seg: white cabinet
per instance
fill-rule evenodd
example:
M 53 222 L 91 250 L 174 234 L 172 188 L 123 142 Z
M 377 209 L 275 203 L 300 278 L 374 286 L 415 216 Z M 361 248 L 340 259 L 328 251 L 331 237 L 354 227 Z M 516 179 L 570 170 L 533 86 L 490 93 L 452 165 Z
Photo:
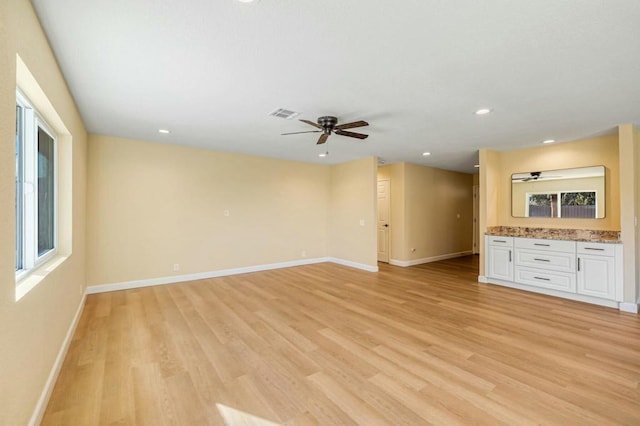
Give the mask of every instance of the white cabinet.
M 489 277 L 502 280 L 513 281 L 513 237 L 487 237 L 488 259 L 487 268 Z
M 579 294 L 597 297 L 622 301 L 620 292 L 616 292 L 616 265 L 615 246 L 608 244 L 586 243 L 578 243 L 577 266 L 577 290 Z
M 622 302 L 622 244 L 596 243 L 514 237 L 485 236 L 485 260 L 486 282 L 608 306 L 618 307 L 617 302 Z

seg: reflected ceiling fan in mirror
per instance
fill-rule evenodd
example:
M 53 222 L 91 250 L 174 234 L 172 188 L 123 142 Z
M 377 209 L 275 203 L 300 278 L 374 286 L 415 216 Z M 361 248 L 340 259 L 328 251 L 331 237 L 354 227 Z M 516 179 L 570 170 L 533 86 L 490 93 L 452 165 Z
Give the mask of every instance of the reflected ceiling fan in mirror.
M 324 116 L 318 118 L 317 123 L 307 120 L 301 119 L 300 121 L 315 127 L 319 130 L 284 133 L 281 135 L 288 135 L 306 133 L 323 133 L 318 140 L 317 144 L 324 144 L 332 133 L 339 135 L 360 139 L 366 139 L 369 135 L 345 130 L 348 129 L 362 127 L 370 125 L 367 122 L 362 120 L 343 124 L 338 124 L 338 119 L 334 116 Z
M 518 181 L 525 182 L 542 180 L 549 179 L 553 179 L 562 178 L 562 176 L 550 175 L 543 172 L 537 171 L 535 172 L 531 172 L 527 174 L 514 174 L 512 177 L 512 181 Z

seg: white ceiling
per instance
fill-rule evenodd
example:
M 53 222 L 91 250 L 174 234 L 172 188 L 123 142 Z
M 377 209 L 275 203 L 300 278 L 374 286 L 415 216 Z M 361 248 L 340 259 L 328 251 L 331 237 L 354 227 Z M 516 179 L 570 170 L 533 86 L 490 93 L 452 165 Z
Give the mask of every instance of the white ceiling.
M 248 5 L 234 0 L 32 0 L 89 131 L 93 133 L 310 162 L 334 164 L 375 154 L 389 163 L 403 161 L 473 173 L 478 148 L 509 149 L 536 145 L 546 138 L 567 141 L 612 131 L 619 123 L 640 123 L 640 1 L 636 0 L 262 0 Z M 268 116 L 277 107 L 303 112 L 299 118 L 315 121 L 319 115 L 335 115 L 343 122 L 365 119 L 371 126 L 355 130 L 371 135 L 364 141 L 334 135 L 329 138 L 329 157 L 317 157 L 326 148 L 315 145 L 317 134 L 283 136 L 279 133 L 314 130 L 302 122 Z M 482 107 L 492 108 L 492 114 L 477 117 L 473 112 Z M 168 136 L 157 133 L 160 127 L 172 130 Z

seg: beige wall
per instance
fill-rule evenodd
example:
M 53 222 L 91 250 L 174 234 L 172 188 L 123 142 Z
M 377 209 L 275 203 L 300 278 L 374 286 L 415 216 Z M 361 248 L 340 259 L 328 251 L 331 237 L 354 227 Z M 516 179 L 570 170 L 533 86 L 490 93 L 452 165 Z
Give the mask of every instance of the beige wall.
M 635 214 L 636 222 L 640 214 L 640 139 L 640 131 L 638 128 L 634 128 L 634 149 L 635 153 L 634 178 L 636 183 Z M 635 239 L 635 252 L 636 254 L 635 265 L 636 279 L 635 277 L 636 287 L 636 302 L 640 304 L 640 227 L 636 224 L 635 228 L 636 232 Z
M 634 128 L 633 136 L 634 138 L 635 162 L 633 167 L 634 173 L 633 177 L 636 183 L 636 221 L 640 213 L 640 182 L 638 182 L 640 179 L 640 130 Z M 636 273 L 636 302 L 640 304 L 640 227 L 636 225 L 635 245 L 636 255 L 635 265 Z
M 621 237 L 624 245 L 623 257 L 624 275 L 624 302 L 633 303 L 637 301 L 638 294 L 637 290 L 638 286 L 637 280 L 639 264 L 637 262 L 638 241 L 635 221 L 638 215 L 637 204 L 638 184 L 639 171 L 636 167 L 636 162 L 638 146 L 637 131 L 632 125 L 628 124 L 618 127 L 619 138 L 620 190 L 621 201 L 620 206 Z
M 512 216 L 517 217 L 525 217 L 526 213 L 527 197 L 528 193 L 554 192 L 563 191 L 595 191 L 597 203 L 597 217 L 605 217 L 605 203 L 603 202 L 605 190 L 605 180 L 601 177 L 590 177 L 588 178 L 565 179 L 557 180 L 531 181 L 525 182 L 521 181 L 512 183 L 511 200 L 512 198 Z
M 486 149 L 481 149 L 479 152 L 480 165 L 479 178 L 480 185 L 479 192 L 479 235 L 480 233 L 479 250 L 480 259 L 479 266 L 479 275 L 484 277 L 484 245 L 483 236 L 487 227 L 498 226 L 499 214 L 498 206 L 500 205 L 501 192 L 500 183 L 500 174 L 501 164 L 500 153 Z
M 406 239 L 409 250 L 407 261 L 463 252 L 472 250 L 473 186 L 473 176 L 469 174 L 449 171 L 407 163 L 406 168 L 405 188 L 406 206 Z
M 88 285 L 105 284 L 212 271 L 327 256 L 327 225 L 332 173 L 328 166 L 264 158 L 109 137 L 91 135 L 89 144 Z M 180 271 L 173 271 L 173 264 L 180 264 Z M 360 186 L 348 190 L 361 191 Z
M 570 228 L 608 230 L 620 230 L 620 206 L 619 185 L 618 142 L 617 134 L 606 137 L 587 139 L 578 141 L 518 150 L 497 153 L 500 159 L 500 166 L 497 170 L 499 196 L 497 208 L 498 220 L 498 225 L 558 228 Z M 534 170 L 550 170 L 591 166 L 604 165 L 605 170 L 606 201 L 605 205 L 606 217 L 602 219 L 537 218 L 519 218 L 511 216 L 511 174 L 516 173 L 522 173 Z
M 329 218 L 329 234 L 328 255 L 332 257 L 373 267 L 377 267 L 376 213 L 377 207 L 377 158 L 370 157 L 337 165 L 331 167 Z
M 399 163 L 380 167 L 378 179 L 391 179 L 391 200 L 390 249 L 391 259 L 395 261 L 410 261 L 472 250 L 473 176 L 469 174 L 454 172 L 407 163 Z
M 29 0 L 5 0 L 0 3 L 0 135 L 3 142 L 0 146 L 0 257 L 0 369 L 0 424 L 15 425 L 27 424 L 34 410 L 75 313 L 81 301 L 81 295 L 85 282 L 85 245 L 86 131 Z M 68 192 L 68 208 L 59 220 L 67 228 L 69 241 L 64 242 L 63 250 L 68 256 L 33 289 L 17 302 L 15 288 L 15 214 L 14 205 L 15 153 L 13 141 L 15 134 L 15 102 L 17 55 L 19 55 L 60 118 L 60 122 L 69 131 L 63 138 L 69 154 L 69 162 L 61 164 L 62 184 Z

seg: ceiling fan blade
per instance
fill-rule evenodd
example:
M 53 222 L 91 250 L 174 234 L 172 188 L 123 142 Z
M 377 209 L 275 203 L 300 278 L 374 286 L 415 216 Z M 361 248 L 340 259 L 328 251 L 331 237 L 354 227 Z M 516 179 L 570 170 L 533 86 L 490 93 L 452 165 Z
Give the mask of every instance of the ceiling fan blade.
M 359 121 L 348 123 L 338 125 L 334 127 L 335 129 L 342 130 L 346 129 L 353 128 L 368 126 L 370 124 L 365 121 L 360 120 L 362 121 Z
M 323 131 L 317 130 L 315 131 L 308 131 L 294 132 L 284 133 L 280 135 L 291 135 L 295 134 L 310 133 L 318 133 Z
M 327 140 L 329 136 L 330 135 L 325 133 L 321 135 L 317 143 L 318 144 L 324 144 Z
M 359 133 L 346 131 L 338 129 L 333 132 L 339 135 L 361 139 L 365 139 L 369 136 L 364 134 Z
M 300 121 L 313 126 L 319 129 L 323 130 L 323 127 L 320 125 L 314 122 L 307 120 L 303 119 L 298 120 Z

